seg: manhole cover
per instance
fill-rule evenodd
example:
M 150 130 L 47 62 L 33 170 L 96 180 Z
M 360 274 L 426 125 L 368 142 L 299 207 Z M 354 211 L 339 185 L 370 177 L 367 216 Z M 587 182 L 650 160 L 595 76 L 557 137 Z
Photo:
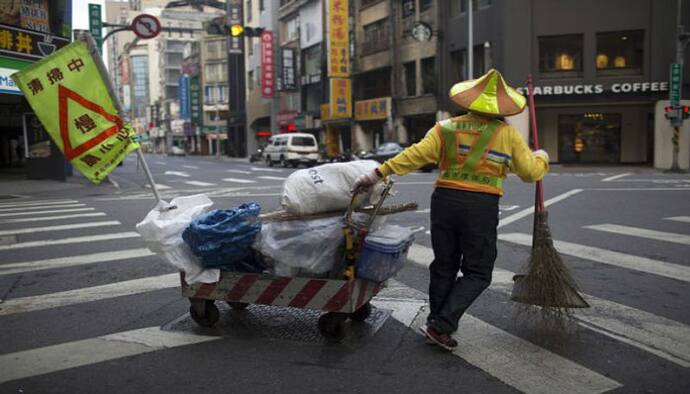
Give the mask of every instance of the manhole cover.
M 260 305 L 251 305 L 242 311 L 232 310 L 226 303 L 219 301 L 215 303 L 220 311 L 220 319 L 213 328 L 201 328 L 186 314 L 164 325 L 163 330 L 174 331 L 195 332 L 201 334 L 240 338 L 264 338 L 311 343 L 327 343 L 318 330 L 317 322 L 323 312 L 314 310 Z M 373 307 L 371 315 L 363 322 L 347 322 L 347 336 L 342 342 L 348 344 L 356 344 L 373 337 L 391 315 L 392 310 Z

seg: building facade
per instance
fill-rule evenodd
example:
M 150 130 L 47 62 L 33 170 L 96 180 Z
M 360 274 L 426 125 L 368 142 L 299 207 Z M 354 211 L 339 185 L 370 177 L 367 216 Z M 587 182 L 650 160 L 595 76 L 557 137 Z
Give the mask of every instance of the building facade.
M 527 75 L 532 74 L 535 88 L 535 101 L 541 144 L 548 151 L 553 162 L 572 163 L 650 164 L 654 161 L 655 118 L 664 115 L 655 111 L 656 101 L 668 99 L 669 65 L 675 61 L 676 47 L 676 1 L 620 0 L 601 1 L 585 0 L 574 2 L 563 0 L 473 0 L 474 49 L 474 76 L 467 76 L 468 2 L 464 1 L 442 2 L 438 12 L 441 30 L 445 32 L 439 46 L 441 108 L 451 114 L 459 113 L 448 101 L 445 92 L 455 82 L 480 75 L 490 67 L 498 68 L 510 84 L 520 88 L 525 94 Z M 688 96 L 690 73 L 686 65 L 684 77 L 684 97 Z M 690 11 L 683 15 L 684 26 L 690 25 Z M 685 64 L 690 60 L 686 52 Z

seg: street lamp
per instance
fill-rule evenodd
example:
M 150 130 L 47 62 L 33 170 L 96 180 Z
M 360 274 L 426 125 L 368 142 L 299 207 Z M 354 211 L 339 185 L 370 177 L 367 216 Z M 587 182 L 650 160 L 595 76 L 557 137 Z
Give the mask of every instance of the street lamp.
M 220 137 L 219 122 L 218 124 L 219 118 L 219 108 L 218 103 L 214 105 L 215 116 L 214 121 L 215 119 L 215 124 L 216 146 L 216 157 L 220 159 Z

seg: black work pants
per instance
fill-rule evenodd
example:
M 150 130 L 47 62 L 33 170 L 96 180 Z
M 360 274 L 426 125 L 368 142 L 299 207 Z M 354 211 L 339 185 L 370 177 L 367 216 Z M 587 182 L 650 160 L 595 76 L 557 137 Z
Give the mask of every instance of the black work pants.
M 430 311 L 427 323 L 439 332 L 449 334 L 457 330 L 459 320 L 467 309 L 474 301 L 490 284 L 496 255 L 499 195 L 495 195 L 437 187 L 431 197 L 431 235 L 434 254 L 434 259 L 430 266 L 430 285 L 429 289 Z M 462 272 L 462 276 L 458 277 L 458 271 Z

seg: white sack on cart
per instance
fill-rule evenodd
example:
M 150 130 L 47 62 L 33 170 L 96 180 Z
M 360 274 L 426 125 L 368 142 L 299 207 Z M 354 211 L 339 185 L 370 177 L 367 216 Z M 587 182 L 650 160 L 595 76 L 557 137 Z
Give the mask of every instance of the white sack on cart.
M 165 260 L 176 268 L 186 273 L 185 280 L 189 283 L 209 283 L 218 282 L 221 272 L 217 269 L 204 269 L 197 258 L 183 240 L 181 235 L 184 230 L 196 217 L 209 210 L 213 203 L 205 194 L 199 194 L 190 196 L 178 197 L 169 202 L 161 201 L 151 210 L 141 222 L 136 225 L 136 229 L 142 236 L 150 250 L 162 256 Z
M 305 221 L 289 221 L 264 223 L 260 234 L 255 241 L 253 248 L 272 261 L 275 274 L 281 276 L 295 276 L 303 274 L 323 274 L 329 272 L 339 257 L 339 250 L 343 247 L 342 217 L 334 217 Z
M 371 160 L 360 160 L 346 163 L 332 163 L 293 172 L 284 182 L 281 203 L 285 210 L 298 214 L 308 214 L 348 209 L 352 195 L 350 191 L 355 180 L 359 175 L 370 172 L 379 166 L 378 162 Z M 378 196 L 384 187 L 380 182 L 374 189 L 370 196 Z

